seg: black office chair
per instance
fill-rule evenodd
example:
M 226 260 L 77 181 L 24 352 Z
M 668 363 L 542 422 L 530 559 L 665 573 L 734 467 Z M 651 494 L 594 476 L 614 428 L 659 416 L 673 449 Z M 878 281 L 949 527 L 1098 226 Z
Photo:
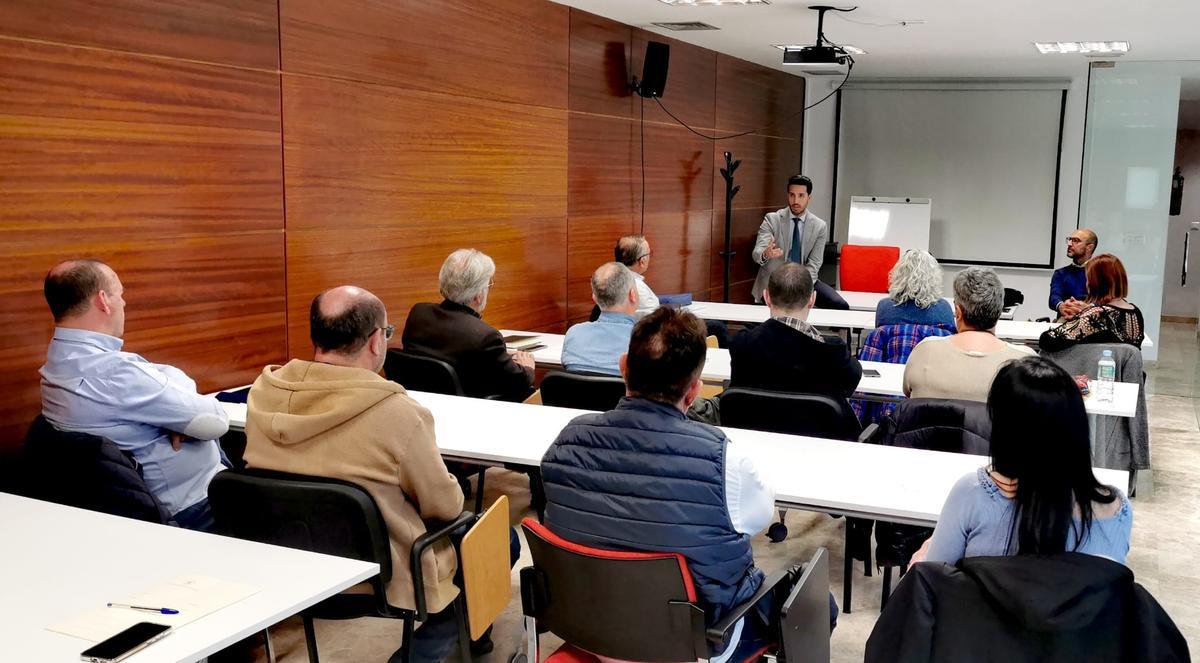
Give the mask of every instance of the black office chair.
M 397 348 L 390 348 L 385 357 L 384 373 L 389 380 L 399 383 L 408 390 L 459 396 L 465 395 L 456 371 L 450 363 L 435 357 L 413 353 Z M 459 481 L 466 495 L 470 496 L 472 489 L 467 480 L 470 475 L 477 475 L 477 484 L 474 489 L 476 514 L 482 512 L 485 479 L 487 467 L 452 462 L 447 464 L 447 468 Z
M 534 564 L 521 570 L 521 595 L 528 649 L 510 659 L 515 663 L 598 663 L 598 656 L 637 661 L 680 661 L 709 659 L 711 647 L 722 643 L 737 623 L 763 598 L 774 594 L 773 609 L 781 609 L 781 636 L 773 650 L 786 650 L 788 663 L 804 663 L 829 660 L 829 619 L 827 553 L 820 548 L 788 592 L 789 569 L 770 575 L 752 597 L 729 611 L 720 621 L 708 629 L 684 556 L 673 552 L 652 553 L 613 551 L 575 544 L 560 538 L 544 526 L 528 518 L 522 522 Z M 546 658 L 541 656 L 538 634 L 547 630 L 565 642 Z M 763 651 L 747 660 L 757 660 Z
M 385 359 L 384 372 L 387 378 L 404 386 L 407 390 L 420 391 L 442 394 L 463 396 L 464 392 L 456 371 L 451 364 L 441 359 L 425 355 L 420 355 L 396 348 L 388 349 Z
M 602 411 L 612 410 L 626 393 L 626 387 L 622 378 L 613 376 L 563 371 L 550 371 L 544 377 L 540 386 L 543 405 Z
M 885 420 L 879 434 L 874 438 L 880 445 L 987 456 L 990 452 L 990 437 L 991 425 L 986 403 L 951 399 L 912 398 L 901 402 Z M 881 599 L 881 609 L 887 604 L 891 591 L 892 567 L 899 567 L 902 578 L 913 555 L 932 534 L 932 529 L 920 526 L 896 524 L 881 521 L 875 524 L 876 563 L 883 567 L 883 583 Z
M 598 320 L 602 312 L 598 305 L 594 305 L 592 309 L 589 314 L 588 322 L 594 322 Z
M 745 388 L 730 388 L 720 396 L 720 420 L 722 425 L 772 432 L 853 441 L 866 441 L 876 434 L 878 427 L 874 422 L 864 430 L 846 399 L 814 394 L 782 392 Z M 843 607 L 844 612 L 850 612 L 853 559 L 864 561 L 864 575 L 871 576 L 870 545 L 870 521 L 848 517 L 846 525 Z M 768 528 L 768 538 L 775 543 L 786 539 L 785 509 L 779 509 L 780 520 Z
M 377 563 L 381 572 L 367 581 L 371 594 L 338 594 L 303 611 L 302 616 L 310 663 L 318 663 L 318 654 L 313 619 L 350 619 L 365 617 L 400 619 L 403 623 L 403 661 L 409 661 L 409 646 L 415 622 L 425 621 L 427 615 L 421 559 L 424 552 L 434 543 L 466 530 L 474 521 L 474 515 L 466 511 L 453 521 L 433 527 L 415 540 L 410 557 L 416 609 L 411 610 L 395 607 L 387 601 L 386 587 L 392 576 L 390 543 L 387 527 L 376 503 L 367 491 L 357 484 L 334 479 L 261 470 L 228 470 L 217 474 L 209 485 L 208 496 L 218 532 L 236 538 Z M 456 603 L 454 607 L 462 620 L 461 605 Z
M 1006 287 L 1004 290 L 1004 295 L 1003 308 L 1007 309 L 1024 303 L 1024 296 L 1021 291 Z

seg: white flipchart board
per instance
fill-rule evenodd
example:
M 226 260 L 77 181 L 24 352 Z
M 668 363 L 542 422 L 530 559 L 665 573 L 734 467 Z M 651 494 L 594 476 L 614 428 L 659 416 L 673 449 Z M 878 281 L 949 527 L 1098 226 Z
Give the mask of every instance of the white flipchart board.
M 871 245 L 898 246 L 902 252 L 909 249 L 929 250 L 931 198 L 916 198 L 853 196 L 851 200 L 848 245 Z

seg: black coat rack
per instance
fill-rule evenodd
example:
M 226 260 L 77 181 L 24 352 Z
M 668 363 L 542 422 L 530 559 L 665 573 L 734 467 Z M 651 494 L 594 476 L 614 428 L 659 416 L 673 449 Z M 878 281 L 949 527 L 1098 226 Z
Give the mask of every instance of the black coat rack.
M 733 184 L 734 178 L 734 173 L 742 161 L 733 161 L 731 152 L 724 152 L 725 166 L 720 171 L 725 181 L 726 186 L 725 205 L 725 224 L 724 249 L 720 254 L 724 261 L 723 296 L 723 302 L 728 303 L 730 299 L 731 262 L 735 253 L 732 249 L 732 201 L 741 188 Z

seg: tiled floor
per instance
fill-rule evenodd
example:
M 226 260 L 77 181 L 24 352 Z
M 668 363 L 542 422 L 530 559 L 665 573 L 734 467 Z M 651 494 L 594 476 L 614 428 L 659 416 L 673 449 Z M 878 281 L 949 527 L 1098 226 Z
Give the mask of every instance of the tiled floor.
M 1148 367 L 1148 389 L 1153 461 L 1152 490 L 1145 490 L 1134 500 L 1135 520 L 1129 563 L 1139 581 L 1157 598 L 1183 632 L 1194 652 L 1200 647 L 1200 566 L 1195 559 L 1200 540 L 1200 430 L 1197 425 L 1200 346 L 1191 325 L 1163 324 L 1158 365 Z M 841 548 L 843 521 L 823 515 L 795 511 L 788 514 L 789 538 L 781 544 L 770 544 L 762 535 L 754 541 L 756 560 L 767 571 L 808 558 L 817 546 L 825 546 L 831 555 L 831 590 L 841 599 Z M 321 660 L 328 662 L 384 661 L 399 644 L 400 623 L 388 620 L 364 619 L 346 622 L 317 622 Z M 842 616 L 832 638 L 833 662 L 862 661 L 865 643 L 878 616 L 881 576 L 863 577 L 861 562 L 855 571 L 853 613 Z M 494 630 L 495 652 L 481 659 L 489 663 L 504 663 L 522 643 L 516 577 L 513 573 L 514 598 L 508 611 L 500 618 Z M 278 660 L 288 662 L 306 661 L 306 652 L 299 620 L 294 617 L 271 629 Z M 523 475 L 494 471 L 489 474 L 489 491 L 504 491 L 514 499 L 512 510 L 523 515 L 528 506 L 528 487 Z

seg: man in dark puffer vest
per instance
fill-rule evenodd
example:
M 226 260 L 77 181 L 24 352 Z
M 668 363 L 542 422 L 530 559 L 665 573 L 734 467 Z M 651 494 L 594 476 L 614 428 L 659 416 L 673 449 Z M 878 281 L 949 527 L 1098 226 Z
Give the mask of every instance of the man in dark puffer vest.
M 662 306 L 634 326 L 628 353 L 620 358 L 620 368 L 627 384 L 627 396 L 611 412 L 582 415 L 566 426 L 544 457 L 541 466 L 547 501 L 544 523 L 566 540 L 603 549 L 682 553 L 686 558 L 710 627 L 733 607 L 748 600 L 760 586 L 765 576 L 754 564 L 749 537 L 767 527 L 774 512 L 774 491 L 758 475 L 752 461 L 717 428 L 687 419 L 684 413 L 698 396 L 705 351 L 705 326 L 692 314 Z M 730 642 L 712 657 L 713 663 L 721 663 L 764 636 L 766 615 L 756 611 L 733 631 Z

